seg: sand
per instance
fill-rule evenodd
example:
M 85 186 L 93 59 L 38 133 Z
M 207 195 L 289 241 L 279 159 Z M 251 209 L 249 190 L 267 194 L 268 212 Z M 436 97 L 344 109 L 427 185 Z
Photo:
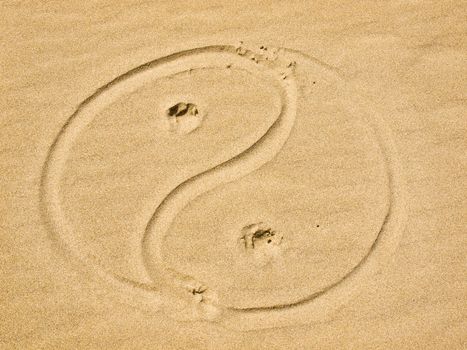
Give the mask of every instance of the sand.
M 128 1 L 27 3 L 9 1 L 2 4 L 1 153 L 0 348 L 10 349 L 462 349 L 467 346 L 466 271 L 467 184 L 466 7 L 461 1 L 445 2 L 301 2 L 181 2 L 177 4 Z

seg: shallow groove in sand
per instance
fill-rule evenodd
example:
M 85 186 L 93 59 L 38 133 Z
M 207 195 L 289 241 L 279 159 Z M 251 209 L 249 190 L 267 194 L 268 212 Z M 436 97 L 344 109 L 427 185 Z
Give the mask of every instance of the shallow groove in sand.
M 41 199 L 44 216 L 50 226 L 53 240 L 70 258 L 96 273 L 114 288 L 123 300 L 139 307 L 164 308 L 170 316 L 185 320 L 213 320 L 229 327 L 246 330 L 279 326 L 320 319 L 350 299 L 362 283 L 382 267 L 390 258 L 398 243 L 405 220 L 404 185 L 396 150 L 389 131 L 382 120 L 376 115 L 370 116 L 370 122 L 375 131 L 386 164 L 390 189 L 390 207 L 380 231 L 367 254 L 348 274 L 319 292 L 289 303 L 250 308 L 225 307 L 216 299 L 214 290 L 209 296 L 204 285 L 193 278 L 170 268 L 163 261 L 161 250 L 163 239 L 177 213 L 196 197 L 222 184 L 233 181 L 252 172 L 272 160 L 286 142 L 294 125 L 298 92 L 292 75 L 286 77 L 269 64 L 259 64 L 251 59 L 252 51 L 245 49 L 240 55 L 237 47 L 219 45 L 197 48 L 180 52 L 149 62 L 122 75 L 100 88 L 92 95 L 81 103 L 63 127 L 51 147 L 44 167 L 41 185 Z M 74 141 L 100 110 L 121 96 L 135 90 L 146 82 L 188 70 L 209 67 L 225 67 L 232 65 L 269 80 L 281 93 L 282 109 L 276 120 L 264 135 L 248 149 L 227 161 L 192 177 L 179 185 L 158 205 L 148 223 L 142 244 L 142 260 L 155 284 L 143 284 L 113 273 L 80 252 L 72 230 L 61 208 L 59 183 L 70 151 Z M 297 61 L 315 65 L 320 62 L 296 51 L 283 49 L 285 56 L 295 57 Z M 356 102 L 348 105 L 350 113 L 359 113 L 360 105 Z M 194 302 L 186 300 L 206 293 L 206 298 Z M 330 72 L 338 79 L 336 72 Z M 345 98 L 353 98 L 351 94 Z

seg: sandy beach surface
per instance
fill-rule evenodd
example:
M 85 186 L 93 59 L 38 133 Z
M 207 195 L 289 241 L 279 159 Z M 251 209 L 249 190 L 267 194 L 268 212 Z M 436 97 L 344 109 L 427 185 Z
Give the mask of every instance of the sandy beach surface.
M 177 1 L 107 1 L 5 1 L 0 4 L 0 109 L 0 349 L 467 349 L 467 95 L 467 4 L 462 1 L 286 1 Z

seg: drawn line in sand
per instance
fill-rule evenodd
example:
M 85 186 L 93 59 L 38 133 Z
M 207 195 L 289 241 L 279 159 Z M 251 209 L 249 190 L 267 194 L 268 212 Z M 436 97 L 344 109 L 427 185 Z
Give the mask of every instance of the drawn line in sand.
M 271 49 L 268 53 L 263 46 L 258 53 L 242 46 L 215 45 L 179 52 L 144 64 L 118 77 L 98 90 L 81 103 L 65 124 L 51 146 L 44 166 L 41 181 L 41 200 L 44 217 L 50 226 L 54 242 L 79 264 L 95 272 L 114 289 L 124 301 L 139 307 L 157 310 L 161 308 L 170 316 L 182 320 L 211 320 L 227 327 L 246 330 L 281 326 L 319 320 L 350 299 L 366 281 L 370 277 L 389 261 L 398 244 L 405 220 L 404 185 L 396 151 L 390 132 L 380 117 L 372 115 L 369 121 L 373 127 L 386 163 L 390 189 L 390 206 L 379 234 L 365 257 L 344 277 L 319 292 L 302 299 L 283 304 L 251 308 L 226 307 L 218 299 L 215 292 L 201 282 L 166 265 L 162 255 L 162 243 L 175 217 L 194 198 L 222 184 L 234 181 L 248 174 L 274 159 L 288 139 L 295 122 L 298 100 L 300 96 L 294 77 L 294 69 L 301 64 L 319 65 L 316 60 L 296 51 L 285 49 Z M 95 262 L 89 257 L 82 254 L 61 206 L 59 184 L 70 152 L 74 142 L 81 132 L 103 108 L 118 98 L 135 90 L 147 82 L 186 71 L 211 67 L 228 69 L 235 67 L 267 80 L 280 91 L 281 109 L 277 118 L 264 135 L 249 148 L 225 162 L 192 177 L 177 186 L 156 207 L 153 215 L 148 222 L 141 245 L 142 262 L 155 283 L 143 284 L 116 274 Z M 350 113 L 359 113 L 362 107 L 357 98 L 350 93 L 342 98 L 356 100 L 347 106 Z M 167 112 L 170 116 L 182 113 L 185 106 L 180 105 Z M 322 65 L 321 69 L 338 81 L 339 75 Z M 196 109 L 193 104 L 191 110 L 194 118 Z

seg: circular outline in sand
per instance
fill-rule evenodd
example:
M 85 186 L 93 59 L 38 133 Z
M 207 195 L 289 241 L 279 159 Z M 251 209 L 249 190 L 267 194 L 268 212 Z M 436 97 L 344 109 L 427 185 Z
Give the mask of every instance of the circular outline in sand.
M 50 148 L 43 170 L 41 181 L 41 201 L 44 216 L 51 228 L 54 242 L 78 263 L 94 271 L 103 279 L 119 290 L 119 296 L 132 305 L 144 307 L 160 307 L 164 302 L 157 286 L 141 283 L 116 275 L 97 264 L 77 250 L 78 245 L 62 212 L 58 187 L 67 157 L 74 140 L 83 128 L 90 123 L 97 112 L 120 96 L 138 88 L 147 81 L 153 80 L 161 65 L 171 67 L 174 73 L 179 71 L 178 65 L 170 66 L 174 62 L 197 54 L 210 53 L 222 54 L 235 52 L 232 46 L 214 45 L 179 52 L 144 64 L 120 76 L 101 88 L 81 103 L 63 127 Z M 390 192 L 390 207 L 380 231 L 369 252 L 353 270 L 336 283 L 317 293 L 303 300 L 293 304 L 247 309 L 226 309 L 216 321 L 226 327 L 244 330 L 275 327 L 322 320 L 327 315 L 350 299 L 367 280 L 389 261 L 399 242 L 406 219 L 405 200 L 405 186 L 397 152 L 391 133 L 381 117 L 372 114 L 372 126 L 376 132 L 381 150 L 386 161 Z M 300 55 L 327 70 L 326 65 L 295 50 L 284 49 L 285 51 Z M 361 103 L 357 108 L 356 112 L 365 105 Z

